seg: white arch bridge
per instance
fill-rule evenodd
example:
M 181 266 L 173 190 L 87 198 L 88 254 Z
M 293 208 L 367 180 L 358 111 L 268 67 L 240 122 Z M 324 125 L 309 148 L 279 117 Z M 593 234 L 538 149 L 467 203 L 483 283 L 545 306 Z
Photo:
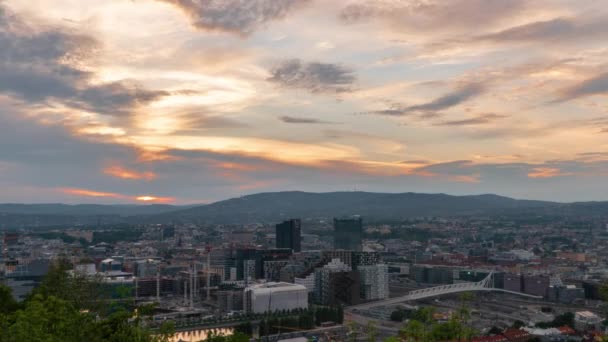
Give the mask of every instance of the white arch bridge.
M 392 305 L 404 302 L 422 299 L 456 293 L 476 291 L 490 291 L 507 293 L 536 299 L 541 299 L 542 297 L 527 294 L 520 292 L 511 291 L 494 287 L 494 273 L 490 272 L 484 279 L 478 282 L 467 282 L 433 287 L 410 291 L 407 295 L 402 296 L 348 307 L 348 309 L 367 309 L 372 307 Z

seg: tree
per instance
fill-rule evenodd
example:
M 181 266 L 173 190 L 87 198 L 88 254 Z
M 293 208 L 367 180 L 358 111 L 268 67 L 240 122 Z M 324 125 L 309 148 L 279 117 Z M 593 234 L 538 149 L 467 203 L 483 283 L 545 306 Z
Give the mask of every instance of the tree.
M 126 305 L 118 306 L 109 314 L 103 307 L 112 307 L 110 301 L 94 291 L 100 284 L 94 279 L 77 275 L 72 276 L 66 272 L 67 264 L 60 263 L 54 266 L 42 283 L 21 305 L 15 305 L 6 295 L 9 291 L 0 286 L 0 299 L 2 303 L 0 315 L 0 342 L 26 341 L 73 342 L 79 341 L 96 342 L 106 341 L 115 342 L 129 341 L 140 342 L 167 342 L 173 334 L 174 328 L 172 323 L 164 323 L 156 333 L 145 327 L 154 308 L 142 307 L 136 312 Z
M 523 321 L 519 320 L 518 320 L 514 321 L 514 322 L 511 327 L 517 329 L 521 328 L 526 326 L 526 325 Z
M 358 331 L 357 324 L 352 321 L 351 320 L 348 324 L 350 339 L 351 342 L 355 342 L 357 341 Z
M 40 295 L 36 295 L 26 303 L 25 307 L 13 313 L 9 319 L 9 323 L 0 340 L 5 341 L 90 341 L 99 341 L 102 339 L 96 338 L 96 332 L 94 318 L 90 315 L 81 313 L 75 309 L 73 305 L 64 300 L 52 296 L 45 298 Z
M 368 342 L 376 342 L 377 333 L 377 329 L 374 322 L 373 321 L 369 321 L 367 325 Z
M 239 332 L 237 332 L 232 335 L 228 336 L 222 336 L 214 334 L 210 334 L 205 341 L 206 342 L 249 342 L 249 336 Z
M 490 330 L 488 331 L 487 335 L 497 335 L 502 334 L 502 330 L 499 328 L 495 326 L 492 326 Z
M 400 330 L 399 334 L 402 338 L 408 340 L 408 341 L 425 342 L 427 341 L 427 334 L 425 324 L 417 320 L 411 320 Z
M 18 309 L 19 305 L 12 295 L 12 290 L 8 287 L 4 285 L 0 284 L 0 314 L 6 314 L 14 311 Z

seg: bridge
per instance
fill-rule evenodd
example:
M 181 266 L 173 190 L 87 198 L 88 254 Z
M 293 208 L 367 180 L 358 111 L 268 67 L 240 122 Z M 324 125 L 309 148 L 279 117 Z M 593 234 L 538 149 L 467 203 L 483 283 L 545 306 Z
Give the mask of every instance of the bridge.
M 357 309 L 362 310 L 374 307 L 392 305 L 404 302 L 428 298 L 449 294 L 465 292 L 480 291 L 489 291 L 506 293 L 537 299 L 543 299 L 541 297 L 494 287 L 494 273 L 490 272 L 484 279 L 478 282 L 469 282 L 438 286 L 411 291 L 407 294 L 403 296 L 348 307 L 349 310 Z

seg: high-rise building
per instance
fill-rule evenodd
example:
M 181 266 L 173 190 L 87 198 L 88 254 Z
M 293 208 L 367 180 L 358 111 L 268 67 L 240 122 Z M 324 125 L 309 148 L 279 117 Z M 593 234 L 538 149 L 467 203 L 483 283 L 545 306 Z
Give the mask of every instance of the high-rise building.
M 360 282 L 361 298 L 365 300 L 374 300 L 385 299 L 389 297 L 389 287 L 388 266 L 383 264 L 367 266 L 359 266 L 357 270 L 360 276 Z
M 363 231 L 362 218 L 358 216 L 350 218 L 344 218 L 340 219 L 334 218 L 334 248 L 338 249 L 360 251 L 362 250 L 362 237 Z
M 295 252 L 301 252 L 301 219 L 292 219 L 283 222 L 276 225 L 276 248 L 287 248 L 291 249 Z
M 315 270 L 314 279 L 315 283 L 313 296 L 316 303 L 323 305 L 353 305 L 359 303 L 360 291 L 360 281 L 358 272 L 352 270 L 352 268 L 338 259 L 334 259 L 326 265 Z

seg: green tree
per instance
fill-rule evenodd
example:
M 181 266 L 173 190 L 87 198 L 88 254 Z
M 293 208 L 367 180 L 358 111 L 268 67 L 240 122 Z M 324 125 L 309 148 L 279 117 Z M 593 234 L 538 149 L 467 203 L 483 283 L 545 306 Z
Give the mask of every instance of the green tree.
M 53 267 L 40 286 L 21 305 L 17 305 L 5 295 L 11 293 L 5 288 L 0 288 L 0 299 L 2 303 L 0 315 L 0 342 L 26 341 L 43 342 L 77 342 L 81 341 L 94 342 L 108 341 L 121 342 L 167 342 L 174 331 L 173 323 L 164 323 L 157 332 L 153 332 L 147 327 L 154 308 L 142 307 L 138 312 L 127 306 L 118 306 L 108 315 L 107 310 L 99 309 L 105 306 L 112 307 L 112 302 L 94 291 L 100 284 L 94 279 L 67 274 L 67 264 L 59 263 Z
M 373 321 L 369 321 L 367 325 L 368 342 L 376 342 L 377 334 L 377 329 L 374 322 Z
M 408 341 L 422 342 L 426 342 L 428 339 L 427 329 L 424 323 L 417 320 L 411 320 L 400 330 L 399 334 L 402 338 Z
M 9 319 L 9 323 L 5 331 L 2 335 L 1 340 L 9 342 L 14 341 L 85 341 L 89 340 L 98 341 L 102 339 L 96 338 L 95 323 L 91 315 L 81 313 L 70 303 L 66 301 L 52 296 L 45 298 L 40 295 L 36 295 L 27 302 L 24 308 L 16 311 L 12 315 Z
M 16 311 L 19 307 L 19 305 L 12 295 L 12 290 L 8 287 L 0 283 L 0 314 L 7 314 L 11 312 Z
M 250 337 L 245 334 L 238 332 L 236 332 L 232 335 L 226 336 L 222 336 L 214 334 L 210 334 L 205 341 L 206 342 L 249 342 L 249 338 Z

